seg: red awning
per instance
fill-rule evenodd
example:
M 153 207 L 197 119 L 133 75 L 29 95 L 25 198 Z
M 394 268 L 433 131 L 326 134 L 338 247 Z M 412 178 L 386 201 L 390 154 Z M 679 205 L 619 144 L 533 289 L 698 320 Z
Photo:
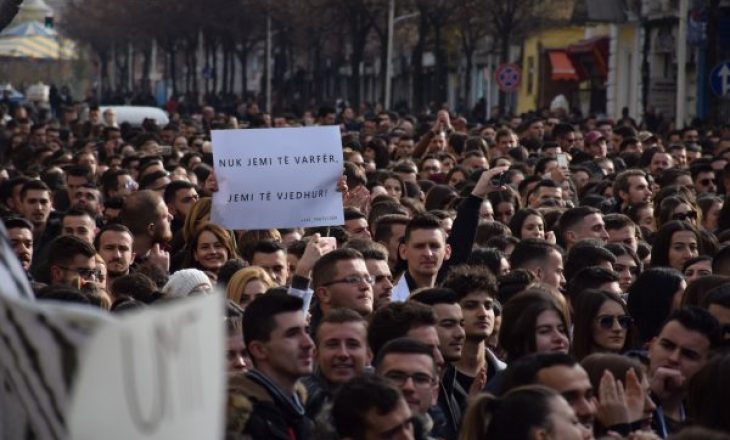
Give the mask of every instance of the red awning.
M 605 37 L 597 37 L 581 41 L 575 44 L 568 46 L 566 51 L 574 66 L 580 79 L 584 80 L 597 77 L 606 78 L 608 74 L 609 38 Z
M 551 80 L 556 81 L 564 80 L 567 81 L 577 81 L 579 78 L 574 67 L 572 62 L 564 50 L 553 50 L 548 53 L 552 69 L 551 72 Z

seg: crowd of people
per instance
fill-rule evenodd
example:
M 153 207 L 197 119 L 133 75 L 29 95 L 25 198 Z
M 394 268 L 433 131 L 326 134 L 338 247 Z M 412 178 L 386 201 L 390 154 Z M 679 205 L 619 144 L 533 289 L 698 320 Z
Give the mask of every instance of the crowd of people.
M 252 103 L 230 115 L 207 106 L 192 114 L 171 113 L 168 126 L 148 119 L 139 127 L 117 122 L 113 111 L 72 103 L 51 117 L 20 105 L 4 109 L 0 124 L 0 210 L 11 245 L 28 277 L 37 300 L 82 303 L 114 313 L 127 313 L 197 294 L 224 295 L 227 369 L 226 437 L 232 439 L 566 439 L 621 438 L 730 439 L 730 354 L 730 208 L 723 196 L 730 193 L 730 126 L 692 127 L 665 133 L 650 133 L 628 116 L 616 121 L 591 117 L 580 120 L 546 111 L 478 123 L 444 110 L 418 117 L 382 111 L 365 114 L 325 107 L 299 115 L 269 115 Z M 210 221 L 212 195 L 217 191 L 210 130 L 290 127 L 337 124 L 342 131 L 343 176 L 338 185 L 343 200 L 345 224 L 309 229 L 229 230 Z

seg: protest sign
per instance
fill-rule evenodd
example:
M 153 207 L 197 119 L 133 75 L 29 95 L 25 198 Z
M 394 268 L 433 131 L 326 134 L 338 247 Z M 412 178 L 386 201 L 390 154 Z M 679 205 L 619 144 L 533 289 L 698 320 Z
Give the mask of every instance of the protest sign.
M 127 315 L 113 324 L 102 326 L 82 352 L 80 369 L 68 417 L 70 436 L 74 439 L 193 439 L 208 438 L 215 439 L 223 437 L 223 411 L 225 384 L 223 311 L 222 297 L 218 295 L 201 295 L 173 301 L 162 306 L 149 308 L 139 313 Z
M 214 164 L 219 190 L 213 197 L 211 216 L 211 221 L 231 229 L 266 229 L 270 228 L 323 226 L 344 224 L 342 194 L 336 190 L 338 180 L 342 173 L 343 162 L 340 133 L 337 126 L 321 127 L 231 130 L 213 130 L 212 135 Z

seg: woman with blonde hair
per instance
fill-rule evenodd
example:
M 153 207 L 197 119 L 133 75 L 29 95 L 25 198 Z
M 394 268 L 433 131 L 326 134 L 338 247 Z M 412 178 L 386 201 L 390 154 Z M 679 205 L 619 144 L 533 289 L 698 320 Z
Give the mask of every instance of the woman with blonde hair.
M 269 275 L 267 271 L 258 266 L 251 266 L 238 270 L 231 278 L 226 289 L 226 295 L 228 299 L 245 308 L 257 295 L 264 294 L 269 288 L 276 287 L 276 285 Z

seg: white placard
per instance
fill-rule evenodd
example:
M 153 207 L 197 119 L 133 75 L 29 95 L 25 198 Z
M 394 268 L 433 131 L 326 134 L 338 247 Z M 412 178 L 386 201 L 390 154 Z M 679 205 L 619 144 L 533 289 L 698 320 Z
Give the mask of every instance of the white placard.
M 270 228 L 323 226 L 344 224 L 342 194 L 337 191 L 337 182 L 342 174 L 343 161 L 340 132 L 337 126 L 320 127 L 229 130 L 213 130 L 212 135 L 214 164 L 219 190 L 213 197 L 211 221 L 231 229 L 266 229 Z
M 82 352 L 79 375 L 75 387 L 68 419 L 70 438 L 82 440 L 107 439 L 216 439 L 223 438 L 223 412 L 225 385 L 223 310 L 222 297 L 218 295 L 200 295 L 174 301 L 168 304 L 152 307 L 131 315 L 125 315 L 116 323 L 102 327 Z

